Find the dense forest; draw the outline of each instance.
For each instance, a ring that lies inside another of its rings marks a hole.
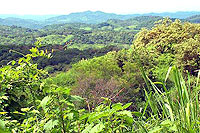
[[[36,61],[39,63],[39,68],[44,68],[46,67],[51,70],[51,72],[64,70],[72,65],[69,65],[82,59],[86,59],[91,58],[94,56],[100,56],[110,51],[117,51],[123,48],[129,49],[135,35],[142,27],[151,28],[154,24],[155,21],[162,19],[162,17],[146,16],[136,17],[131,19],[125,20],[116,20],[112,19],[102,23],[96,24],[72,23],[66,24],[56,24],[47,26],[41,29],[35,29],[25,28],[14,26],[0,26],[0,46],[1,56],[0,65],[6,65],[10,61],[18,58],[22,56],[14,52],[10,52],[9,53],[10,49],[23,53],[27,53],[29,48],[37,41],[41,41],[42,48],[50,50],[54,48],[53,57],[50,59],[41,58]]]
[[[1,36],[0,41],[1,41],[0,45],[8,45],[12,44],[21,45],[28,45],[33,44],[36,40],[41,39],[43,40],[42,44],[45,45],[62,45],[68,41],[72,41],[72,44],[109,44],[113,43],[128,44],[132,44],[133,38],[136,33],[142,28],[144,27],[151,28],[154,24],[155,21],[162,19],[162,17],[144,16],[142,17],[136,17],[132,19],[124,20],[118,20],[112,19],[102,23],[96,24],[73,23],[65,24],[58,24],[46,26],[43,28],[39,29],[35,29],[25,28],[14,26],[0,26],[0,32]]]
[[[124,20],[110,19],[102,23],[94,24],[74,23],[58,24],[49,25],[39,29],[24,28],[16,26],[0,26],[0,66],[0,132],[39,132],[65,133],[69,132],[86,133],[111,133],[134,132],[138,133],[145,132],[155,133],[162,132],[176,132],[187,133],[200,132],[200,112],[199,108],[200,72],[200,25],[197,20],[198,16],[187,18],[194,22],[192,23],[186,20],[172,19],[155,16],[142,16]]]

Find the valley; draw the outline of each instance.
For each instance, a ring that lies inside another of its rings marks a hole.
[[[200,21],[199,12],[154,13],[125,15],[119,15],[112,13],[86,11],[66,15],[28,16],[14,16],[7,17],[0,14],[0,108],[0,132],[8,133],[13,132],[28,132],[77,133],[144,133],[148,132],[150,133],[167,132],[188,133],[200,132],[199,124],[200,114],[199,104],[200,82]]]

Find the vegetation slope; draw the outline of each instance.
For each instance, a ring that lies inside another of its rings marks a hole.
[[[52,55],[47,51],[38,49],[39,43],[34,47],[30,49],[30,53],[16,61],[12,61],[7,65],[0,68],[0,81],[1,85],[0,100],[1,103],[0,108],[0,131],[5,132],[86,132],[162,132],[200,132],[199,119],[199,78],[200,72],[198,72],[199,68],[200,55],[199,46],[200,25],[177,20],[173,22],[169,19],[160,20],[152,29],[142,29],[137,35],[131,49],[113,52],[111,52],[103,56],[81,61],[73,65],[69,71],[52,76],[42,69],[38,69],[38,65],[34,63],[33,59],[39,56],[50,58]],[[181,72],[177,71],[179,67]]]

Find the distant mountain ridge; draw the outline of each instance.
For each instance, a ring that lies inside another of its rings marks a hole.
[[[49,18],[59,16],[61,15],[22,15],[8,14],[0,14],[0,18],[4,19],[9,18],[14,18],[27,19],[31,19],[37,21],[43,21]]]
[[[40,28],[44,26],[41,22],[30,19],[25,19],[10,17],[4,19],[0,19],[0,25],[6,25],[11,26],[13,25],[22,27],[36,29]]]
[[[14,25],[23,27],[28,28],[36,29],[41,28],[48,25],[54,24],[73,23],[79,23],[96,24],[100,23],[105,22],[111,19],[120,20],[125,20],[140,16],[153,16],[168,17],[172,18],[185,19],[192,22],[199,22],[199,18],[197,19],[192,18],[190,17],[200,15],[200,12],[194,12],[196,11],[190,12],[177,12],[173,13],[169,12],[160,13],[156,13],[136,14],[131,14],[123,15],[112,13],[107,13],[100,11],[94,11],[96,12],[90,11],[84,11],[86,12],[81,12],[71,13],[67,15],[42,15],[44,16],[36,15],[26,15],[22,16],[18,15],[6,15],[0,15],[0,25],[10,25],[8,26]]]
[[[193,23],[200,23],[200,15],[193,15],[195,16],[188,17],[187,20],[188,20]]]
[[[92,23],[94,24],[104,22],[110,19],[118,19],[123,20],[128,19],[132,17],[134,17],[137,15],[119,15],[112,13],[106,13],[99,11],[91,12],[93,11],[84,11],[86,12],[82,12],[72,13],[68,15],[63,15],[47,19],[46,21],[52,23],[64,23],[62,22],[69,23],[74,23],[72,22],[81,23]]]
[[[117,19],[124,20],[139,16],[156,16],[167,17],[174,18],[183,19],[196,15],[200,14],[200,12],[177,12],[173,13],[169,12],[159,13],[155,13],[137,14],[131,14],[123,15],[111,13],[107,13],[99,11],[91,12],[93,11],[84,11],[86,12],[82,12],[72,13],[68,15],[63,15],[54,17],[47,19],[48,22],[53,23],[73,23],[73,22],[80,23],[99,23],[104,22],[110,19]]]
[[[192,16],[197,15],[199,15],[200,13],[200,12],[194,11],[181,11],[177,12],[168,12],[156,13],[152,13],[142,14],[145,16],[155,16],[168,17],[172,18],[185,19]]]

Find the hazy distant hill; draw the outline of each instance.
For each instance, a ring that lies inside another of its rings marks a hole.
[[[163,18],[164,17],[156,16],[137,16],[139,17],[134,17],[129,19],[123,20],[115,19],[111,19],[105,22],[97,24],[96,27],[100,29],[100,28],[103,29],[111,29],[117,31],[121,31],[128,30],[135,31],[139,30],[143,27],[150,28],[154,25],[155,22]]]
[[[85,44],[90,45],[97,44],[101,44],[105,45],[110,44],[124,44],[128,45],[132,44],[135,34],[139,32],[141,28],[148,28],[148,29],[152,28],[156,21],[163,19],[163,17],[157,16],[138,16],[132,18],[123,20],[117,19],[110,19],[104,22],[96,24],[77,23],[73,23],[57,24],[47,25],[42,28],[38,29],[34,29],[24,28],[16,26],[0,26],[0,44],[8,45],[11,44],[24,45],[31,44],[38,38],[44,40],[43,44],[48,45],[62,44],[70,40],[71,44]],[[20,19],[12,18],[5,19],[0,19],[0,23],[5,23],[8,25],[19,25],[28,27],[33,26],[37,27],[40,23],[38,25],[38,21]],[[184,18],[182,21],[186,21]],[[193,19],[196,17],[191,17]]]
[[[48,25],[55,24],[74,23],[80,23],[93,24],[97,24],[105,22],[109,20],[113,20],[117,21],[131,19],[135,17],[146,16],[155,16],[166,17],[183,19],[188,18],[187,20],[189,20],[192,22],[199,22],[197,17],[199,16],[192,17],[190,16],[199,15],[200,13],[200,12],[183,12],[167,13],[169,12],[162,13],[158,13],[138,14],[120,15],[112,13],[107,13],[99,11],[94,12],[90,11],[84,11],[86,12],[82,12],[72,13],[68,15],[46,15],[42,16],[36,15],[26,15],[22,16],[18,15],[0,15],[0,25],[14,25],[23,27],[27,28],[31,28],[36,29],[41,28]],[[143,17],[145,24],[147,18]],[[129,23],[130,20],[126,21],[122,23]],[[143,21],[140,21],[140,22],[142,26]]]
[[[99,11],[94,12],[90,11],[86,11],[84,12],[72,13],[68,15],[63,15],[47,19],[46,21],[50,23],[71,23],[75,22],[82,23],[100,23],[108,20],[109,19],[122,19],[122,20],[130,18],[135,16],[137,15],[119,15],[112,13],[106,13]]]
[[[38,21],[33,20],[29,19],[24,19],[16,18],[8,17],[10,18],[0,19],[0,25],[5,25],[12,26],[12,25],[28,28],[32,28],[34,29],[41,28],[45,25],[44,24]]]
[[[192,11],[182,11],[178,12],[168,12],[158,13],[154,13],[142,14],[146,16],[146,15],[149,16],[155,16],[168,17],[172,18],[185,19],[194,15],[196,15],[200,14],[200,12]]]
[[[75,22],[82,23],[99,23],[104,22],[110,19],[115,19],[124,20],[139,16],[157,16],[166,17],[175,18],[184,19],[191,16],[195,15],[200,14],[200,12],[178,12],[172,13],[168,12],[162,13],[156,13],[138,14],[120,15],[112,13],[107,13],[99,11],[94,12],[90,11],[88,11],[84,12],[72,13],[68,15],[63,15],[55,17],[50,18],[45,21],[52,24],[61,23],[71,23]]]
[[[62,24],[55,24],[46,26],[40,29],[34,29],[24,28],[16,26],[0,26],[0,45],[9,45],[13,44],[20,45],[27,45],[32,44],[38,38],[42,39],[44,45],[64,44],[65,42],[70,40],[72,44],[87,44],[87,48],[89,45],[98,44],[104,45],[111,44],[124,44],[128,45],[132,44],[133,39],[135,35],[142,27],[151,28],[155,22],[163,18],[156,16],[141,16],[125,20],[113,19],[109,19],[108,21],[97,24],[72,23]],[[20,22],[25,22],[20,19],[16,19],[16,23],[20,24]],[[14,19],[15,18],[9,18],[10,21]],[[6,20],[0,19],[0,22]],[[11,25],[14,23],[6,23]]]
[[[154,25],[155,21],[157,21],[163,18],[164,17],[156,16],[137,16],[139,17],[134,17],[130,19],[123,20],[117,19],[110,19],[104,22],[96,24],[92,24],[76,23],[58,24],[54,24],[46,26],[42,29],[49,30],[54,30],[53,32],[63,31],[62,32],[62,33],[66,32],[63,30],[67,30],[70,31],[76,29],[76,31],[81,30],[81,31],[84,30],[88,32],[93,31],[101,30],[118,31],[137,31],[141,29],[143,27],[150,28]]]
[[[7,14],[0,14],[0,18],[4,19],[7,18],[14,18],[27,19],[31,19],[37,21],[43,21],[49,18],[55,17],[60,15],[21,15]]]
[[[195,16],[188,17],[187,20],[193,23],[200,23],[200,15],[193,15]]]

